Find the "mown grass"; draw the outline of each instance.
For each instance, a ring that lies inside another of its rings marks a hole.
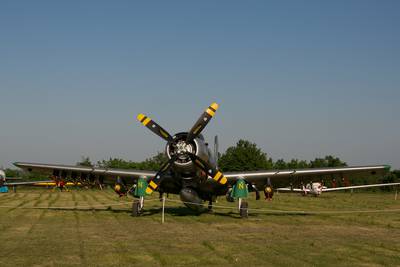
[[[372,213],[338,213],[342,211],[377,210],[400,209],[400,200],[394,200],[394,193],[339,193],[325,194],[318,198],[287,194],[276,195],[273,201],[256,201],[249,198],[250,208],[258,209],[251,212],[248,219],[240,219],[234,204],[228,203],[221,197],[216,205],[231,207],[233,209],[215,209],[214,213],[195,214],[187,210],[181,203],[167,202],[165,223],[161,224],[161,204],[156,198],[145,203],[146,210],[143,216],[136,218],[130,217],[130,204],[125,202],[132,199],[118,198],[111,190],[73,190],[69,192],[61,192],[44,189],[21,188],[17,193],[0,194],[0,266],[74,266],[78,265],[93,266],[99,265],[114,266],[126,265],[147,266],[182,266],[186,265],[247,266],[339,266],[400,266],[400,212]],[[337,211],[331,214],[303,214],[302,211],[316,212],[323,211]],[[271,211],[301,211],[297,213],[273,212]],[[178,198],[170,196],[171,201]]]

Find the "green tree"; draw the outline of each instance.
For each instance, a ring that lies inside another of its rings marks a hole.
[[[162,165],[168,161],[168,158],[165,153],[161,152],[158,152],[155,156],[151,157],[140,163],[139,162],[140,168],[141,169],[158,171],[160,169]]]
[[[287,163],[287,168],[292,169],[302,169],[307,168],[309,167],[309,163],[308,165],[307,161],[295,159],[292,159],[291,161]]]
[[[132,161],[128,161],[118,158],[111,158],[108,160],[107,160],[98,161],[96,165],[102,168],[109,168],[128,169],[139,169],[138,163]]]
[[[12,169],[8,168],[4,170],[6,177],[10,178],[11,177],[19,177],[21,176],[21,172],[19,170],[15,169]]]
[[[325,156],[325,158],[317,158],[314,160],[310,162],[310,168],[333,167],[342,167],[347,166],[347,164],[346,162],[342,162],[338,157],[333,157],[335,156],[327,155],[329,156]]]
[[[288,168],[288,164],[283,160],[285,159],[279,159],[274,163],[273,168],[276,169],[280,170],[282,169],[286,169]]]
[[[256,144],[246,140],[241,139],[237,142],[236,146],[229,147],[224,154],[220,157],[219,162],[219,167],[224,171],[251,171],[267,169],[272,169],[272,160],[267,158],[267,154],[263,152],[258,148]]]
[[[82,160],[75,165],[79,166],[85,166],[92,167],[93,165],[89,157],[82,156],[81,159]]]

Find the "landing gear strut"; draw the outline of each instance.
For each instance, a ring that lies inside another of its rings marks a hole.
[[[139,199],[135,199],[133,202],[132,207],[132,215],[133,217],[137,217],[141,215],[143,210],[144,202],[144,197],[140,197]]]
[[[244,201],[243,202],[241,198],[239,198],[239,213],[241,218],[248,218],[248,202]]]
[[[208,205],[208,212],[212,212],[213,204],[212,203],[212,199],[210,199]]]

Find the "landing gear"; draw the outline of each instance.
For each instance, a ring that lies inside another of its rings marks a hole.
[[[243,218],[248,218],[248,202],[244,201],[240,201],[241,203],[239,205],[239,209],[240,217]]]
[[[140,203],[136,200],[133,201],[132,210],[132,215],[133,217],[137,217],[140,216],[140,211],[141,213],[140,207]]]
[[[143,211],[144,201],[144,197],[140,197],[139,199],[135,199],[133,202],[132,207],[132,217],[137,217],[141,215]]]
[[[212,208],[213,208],[212,199],[210,199],[208,205],[208,212],[212,212],[213,211]]]

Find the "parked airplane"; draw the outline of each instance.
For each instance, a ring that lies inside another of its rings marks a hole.
[[[62,165],[56,164],[48,164],[17,162],[14,165],[28,171],[48,173],[54,181],[65,180],[83,182],[93,182],[101,184],[112,184],[117,194],[121,196],[133,191],[140,201],[134,200],[132,208],[132,216],[138,216],[142,213],[144,197],[141,190],[136,190],[143,185],[143,181],[147,183],[145,191],[147,195],[157,190],[161,194],[165,193],[178,194],[183,203],[189,208],[198,210],[207,200],[209,209],[217,197],[229,194],[231,188],[237,183],[244,180],[247,184],[250,191],[258,191],[259,188],[272,190],[272,183],[278,184],[293,178],[331,176],[329,177],[357,174],[383,176],[391,167],[383,165],[356,167],[324,168],[307,169],[301,170],[295,169],[285,170],[251,171],[222,173],[217,167],[216,153],[211,152],[201,133],[214,115],[219,107],[217,103],[212,103],[204,112],[188,132],[182,132],[172,135],[150,118],[141,113],[136,117],[143,125],[167,142],[165,151],[169,160],[164,164],[158,172],[148,171]],[[242,217],[247,217],[248,202],[242,200],[239,208]]]
[[[15,189],[15,186],[22,185],[32,185],[36,182],[28,181],[22,181],[23,179],[19,177],[6,177],[6,175],[4,171],[0,169],[0,193],[8,193],[8,186],[13,186]],[[11,180],[11,184],[10,182]]]
[[[326,188],[328,187],[322,185],[322,183],[318,182],[312,182],[314,183],[309,183],[305,186],[302,186],[302,188],[277,188],[276,191],[281,192],[296,192],[300,193],[304,196],[309,195],[315,196],[316,197],[320,195],[324,192],[342,191],[345,190],[361,189],[366,188],[381,187],[392,186],[396,186],[400,185],[400,183],[388,183],[376,184],[362,185],[352,186],[338,187]]]

